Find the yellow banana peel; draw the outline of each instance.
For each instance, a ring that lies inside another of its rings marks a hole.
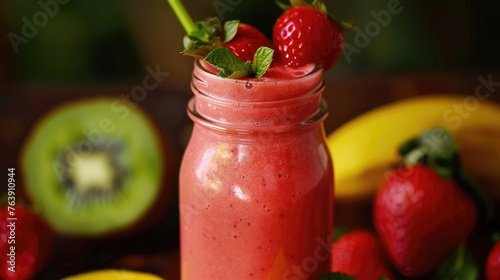
[[[475,96],[435,95],[409,99],[386,105],[368,112],[350,121],[329,135],[328,144],[333,157],[335,178],[335,190],[336,202],[343,203],[351,203],[368,199],[374,194],[390,166],[398,162],[397,150],[403,142],[418,135],[423,131],[438,126],[446,128],[455,136],[464,168],[482,185],[486,187],[488,193],[500,199],[500,106],[494,103],[482,100]]]
[[[68,277],[61,280],[163,280],[163,278],[150,274],[146,273],[129,271],[125,270],[105,269],[107,270],[99,270],[85,273],[73,276]]]

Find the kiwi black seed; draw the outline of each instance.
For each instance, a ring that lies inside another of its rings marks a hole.
[[[104,98],[73,102],[56,108],[41,118],[30,134],[23,148],[21,159],[26,190],[40,214],[58,231],[65,234],[83,236],[98,236],[119,231],[132,225],[142,219],[158,198],[162,187],[162,171],[164,162],[162,158],[162,146],[158,131],[149,118],[141,111],[117,100]]]

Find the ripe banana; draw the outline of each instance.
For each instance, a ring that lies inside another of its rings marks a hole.
[[[328,144],[333,157],[335,178],[335,190],[336,202],[343,203],[351,203],[367,199],[373,195],[390,166],[398,161],[397,151],[400,144],[425,130],[438,126],[448,129],[455,137],[459,147],[459,151],[464,168],[477,180],[494,199],[500,200],[500,106],[491,102],[484,101],[474,96],[435,95],[404,100],[387,105],[366,113],[345,124],[328,136]]]

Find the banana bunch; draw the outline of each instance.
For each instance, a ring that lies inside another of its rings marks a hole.
[[[454,136],[457,142],[463,166],[494,200],[500,201],[500,106],[496,104],[470,96],[435,95],[404,100],[384,106],[366,113],[345,124],[328,136],[328,143],[334,164],[336,202],[347,204],[362,201],[372,197],[384,177],[385,172],[398,161],[397,149],[405,141],[416,136],[425,130],[438,126],[448,129]]]

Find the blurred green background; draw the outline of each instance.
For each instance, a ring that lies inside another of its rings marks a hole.
[[[171,77],[164,82],[164,86],[185,88],[190,79],[191,59],[177,55],[182,48],[183,30],[165,1],[142,0],[78,1],[73,0],[64,5],[60,4],[55,15],[48,18],[47,23],[38,29],[34,36],[18,46],[19,52],[15,54],[11,43],[6,35],[2,41],[2,58],[3,80],[25,85],[56,84],[102,84],[114,82],[129,81],[140,78],[145,65],[155,65],[159,63],[171,73]],[[338,64],[328,75],[337,77],[370,74],[430,71],[461,71],[470,69],[499,66],[500,60],[500,25],[498,17],[499,3],[493,0],[463,1],[442,0],[438,1],[422,0],[400,0],[400,13],[392,15],[385,27],[381,26],[374,36],[368,35],[368,45],[358,48],[359,52],[343,57]],[[223,20],[240,19],[259,28],[271,37],[273,23],[282,11],[269,1],[226,0],[198,1],[184,1],[193,18],[200,20],[208,16],[219,15]],[[338,18],[353,23],[365,34],[370,22],[375,20],[373,14],[387,9],[387,0],[344,1],[336,0],[326,2],[330,12]],[[34,24],[33,16],[43,8],[36,1],[21,0],[17,1],[2,1],[1,8],[3,33],[23,34],[24,17]],[[355,39],[357,31],[346,35],[346,43],[356,48]]]
[[[57,3],[46,10],[38,1],[24,0],[1,0],[0,5],[0,94],[0,120],[2,159],[1,168],[17,167],[20,147],[37,119],[56,105],[69,100],[105,95],[119,97],[141,83],[148,66],[168,73],[159,87],[149,92],[147,98],[138,105],[150,113],[174,147],[177,168],[190,135],[191,123],[185,112],[186,101],[192,96],[189,86],[193,64],[193,59],[180,55],[184,31],[166,2],[161,0],[86,0],[42,0],[41,3]],[[339,19],[353,23],[359,30],[344,36],[349,49],[334,68],[326,74],[327,88],[325,94],[331,113],[325,124],[327,133],[361,113],[386,103],[411,96],[444,93],[472,94],[477,83],[477,75],[492,75],[494,81],[500,81],[500,0],[399,0],[400,10],[382,25],[376,19],[392,0],[326,0],[329,11]],[[149,254],[148,269],[175,278],[178,273],[177,252],[178,238],[175,226],[176,207],[172,206],[170,215],[158,231],[145,233],[123,248],[123,243],[93,242],[69,240],[60,241],[59,247],[72,246],[84,257],[59,265],[55,260],[40,279],[49,279],[99,267],[116,266],[142,267],[140,261],[120,262],[119,257],[135,254]],[[200,20],[217,14],[223,21],[237,19],[255,26],[271,37],[273,23],[282,12],[271,0],[184,0],[184,4],[194,19]],[[500,101],[499,93],[493,93],[491,99]],[[64,253],[71,254],[63,249],[59,260],[67,257]]]

